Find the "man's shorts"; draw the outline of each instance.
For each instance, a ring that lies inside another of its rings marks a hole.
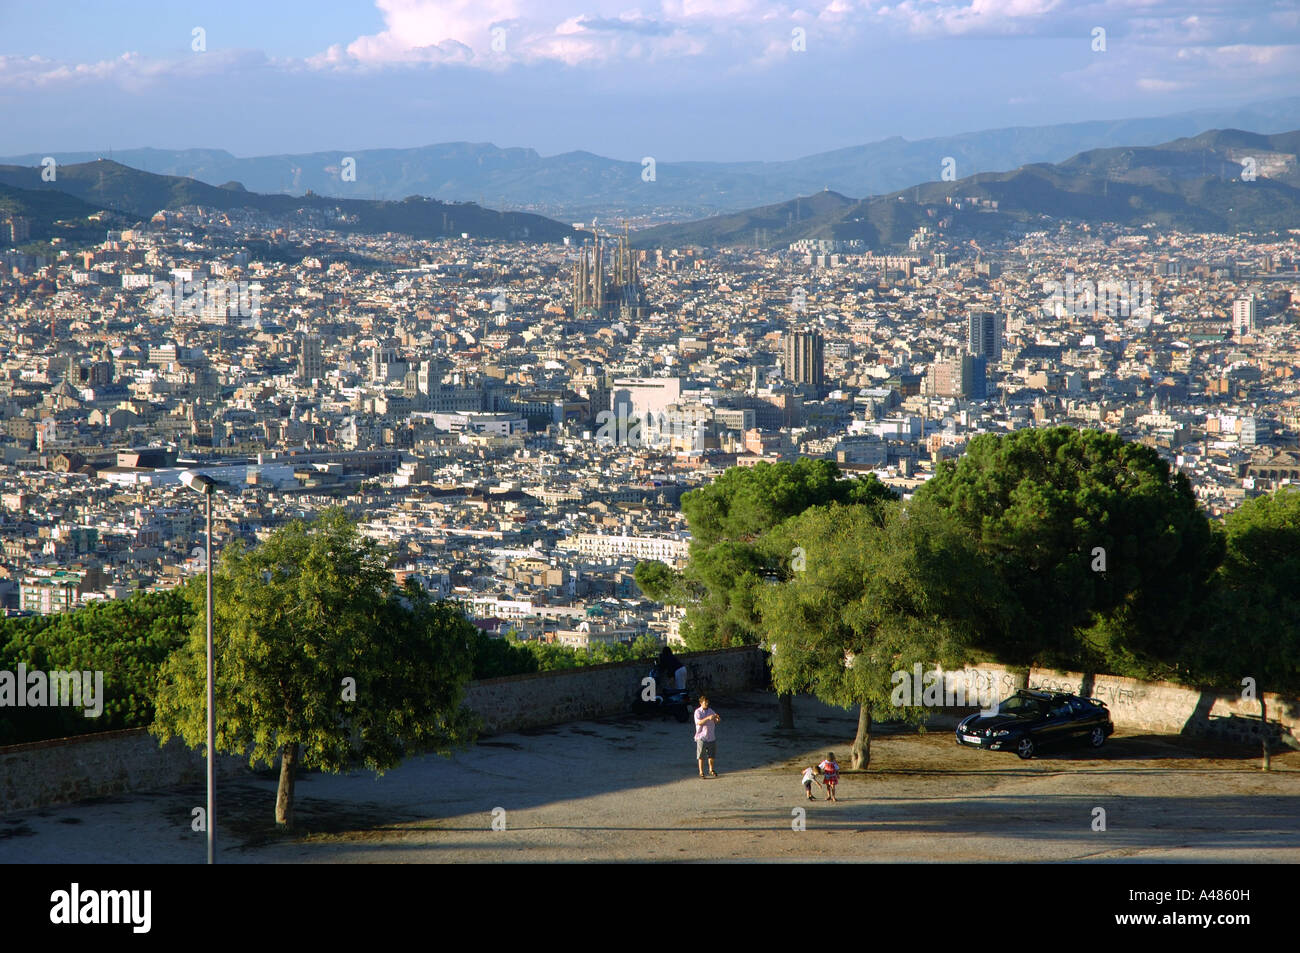
[[[716,757],[716,741],[697,740],[697,760]]]

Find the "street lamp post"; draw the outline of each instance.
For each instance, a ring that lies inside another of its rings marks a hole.
[[[207,839],[207,864],[215,864],[215,763],[214,756],[215,734],[215,691],[214,668],[212,539],[212,499],[215,483],[211,478],[191,471],[181,473],[181,482],[190,489],[203,495],[205,499],[206,537],[205,565],[206,569],[206,670],[207,696],[206,700],[207,730],[206,758],[207,788],[206,823]]]

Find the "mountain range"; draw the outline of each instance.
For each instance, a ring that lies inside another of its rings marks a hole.
[[[783,161],[745,162],[655,161],[652,179],[642,157],[624,161],[579,151],[544,157],[530,148],[501,148],[493,144],[458,142],[403,149],[365,149],[238,158],[221,149],[134,149],[100,152],[53,153],[60,164],[76,165],[105,157],[143,171],[192,179],[214,186],[237,181],[250,191],[268,194],[315,194],[357,199],[400,200],[415,194],[532,211],[569,221],[628,216],[644,221],[682,220],[750,208],[825,189],[856,196],[884,194],[939,177],[944,158],[952,158],[958,175],[1014,169],[1029,163],[1059,162],[1088,149],[1153,145],[1218,127],[1272,131],[1300,128],[1300,96],[1239,107],[1201,110],[1156,118],[1061,123],[1049,126],[1005,128],[911,141],[898,137]],[[48,152],[1,158],[2,163],[37,167]],[[345,157],[355,160],[355,182],[346,176]]]
[[[342,214],[330,222],[330,227],[343,232],[381,233],[396,232],[423,239],[466,233],[476,238],[557,241],[574,234],[572,227],[532,213],[493,211],[473,203],[443,202],[415,195],[401,201],[334,198],[308,192],[300,196],[254,193],[235,182],[218,187],[188,178],[151,173],[103,159],[95,161],[54,167],[54,182],[43,181],[41,168],[10,165],[0,166],[0,208],[31,218],[33,238],[44,238],[63,233],[53,224],[56,219],[82,218],[104,209],[133,219],[147,219],[159,210],[196,206],[225,211],[245,209],[285,218],[301,213]]]
[[[920,225],[943,225],[947,234],[982,239],[1065,220],[1196,231],[1273,231],[1300,226],[1300,131],[1265,135],[1237,130],[1215,130],[1159,145],[1087,150],[1059,163],[1033,163],[1011,170],[922,183],[881,195],[857,199],[829,189],[786,201],[691,221],[640,229],[631,236],[636,247],[754,245],[782,247],[802,238],[860,240],[873,250],[900,247]],[[345,232],[397,233],[425,239],[467,233],[477,238],[552,241],[582,238],[573,227],[533,213],[492,211],[473,203],[451,203],[420,197],[396,201],[254,193],[235,182],[220,186],[138,170],[107,160],[57,167],[55,182],[44,182],[39,167],[0,166],[0,210],[31,217],[33,238],[47,238],[72,228],[101,238],[104,227],[85,220],[104,209],[130,221],[145,220],[159,210],[198,205],[217,210],[249,209],[290,223],[296,218]]]
[[[1057,164],[1034,163],[1006,172],[981,173],[949,181],[933,181],[859,201],[830,190],[771,205],[685,223],[661,225],[635,232],[634,244],[640,247],[699,245],[761,245],[779,247],[800,239],[862,240],[873,250],[899,246],[919,227],[947,219],[949,231],[979,239],[1062,220],[1155,226],[1190,231],[1266,231],[1300,227],[1300,131],[1264,135],[1236,130],[1215,130],[1156,146],[1088,150]]]

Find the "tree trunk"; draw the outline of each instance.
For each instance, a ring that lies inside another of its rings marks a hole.
[[[1271,771],[1271,763],[1269,747],[1269,737],[1267,725],[1266,704],[1264,694],[1260,690],[1259,697],[1259,702],[1261,714],[1261,720],[1262,763],[1262,771]]]
[[[293,743],[282,747],[280,776],[276,804],[276,821],[277,827],[288,829],[293,827],[293,807],[296,769],[298,761],[299,744]]]
[[[869,767],[870,757],[870,746],[871,718],[870,709],[868,703],[862,703],[860,707],[857,733],[851,749],[851,767],[856,770],[864,770]]]
[[[1012,680],[1012,694],[1028,689],[1029,681],[1029,671],[1031,670],[1027,667],[1010,667],[1008,670]]]
[[[794,729],[794,719],[792,699],[792,694],[785,693],[778,696],[780,715],[779,729],[790,730]]]

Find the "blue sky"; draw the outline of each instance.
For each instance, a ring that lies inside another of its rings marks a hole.
[[[547,155],[579,148],[617,158],[761,160],[789,158],[898,135],[914,138],[1005,126],[1158,115],[1300,94],[1300,4],[1292,0],[1181,2],[1174,0],[946,0],[767,2],[756,0],[467,0],[377,0],[67,3],[0,0],[0,154],[140,147],[225,149],[238,155],[411,146],[462,140],[531,147]],[[206,49],[194,51],[194,28],[202,28]],[[1096,28],[1105,29],[1105,51],[1094,50]]]

